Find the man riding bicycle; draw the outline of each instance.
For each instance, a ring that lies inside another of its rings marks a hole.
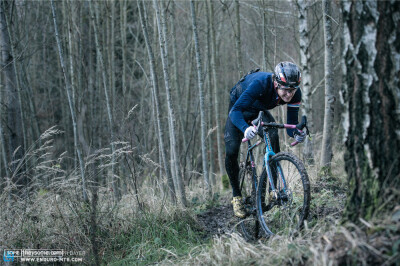
[[[264,111],[263,122],[276,122],[268,110],[272,109],[279,105],[283,105],[287,104],[287,124],[298,124],[298,114],[301,101],[301,91],[299,86],[301,79],[301,74],[299,69],[296,64],[289,62],[281,62],[275,68],[274,73],[264,72],[259,72],[259,69],[250,72],[242,78],[232,89],[230,93],[230,97],[229,114],[226,123],[224,137],[226,150],[225,167],[231,183],[233,195],[232,203],[235,216],[242,218],[246,217],[246,211],[244,207],[240,190],[238,176],[239,171],[238,156],[242,138],[252,139],[258,133],[256,128],[248,123],[257,117],[259,111]],[[270,131],[271,144],[275,152],[280,152],[279,141],[279,137],[276,129]],[[290,137],[294,137],[298,142],[303,142],[307,133],[293,129],[287,129],[287,133]]]

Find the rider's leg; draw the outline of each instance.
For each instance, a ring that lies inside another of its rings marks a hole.
[[[241,138],[243,134],[231,121],[229,117],[228,118],[226,124],[224,137],[225,141],[225,147],[226,151],[225,164],[226,170],[229,177],[230,181],[232,187],[233,197],[242,196],[239,188],[239,182],[238,178],[239,170],[238,158],[240,147],[241,142]]]
[[[238,156],[240,148],[241,140],[243,133],[235,127],[228,116],[225,130],[225,135],[224,135],[226,151],[225,164],[226,170],[229,177],[230,181],[232,187],[233,197],[232,203],[235,216],[241,218],[245,218],[247,214],[243,202],[239,186],[239,179],[238,175],[239,173]]]

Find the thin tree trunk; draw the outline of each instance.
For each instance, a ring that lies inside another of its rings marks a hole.
[[[11,47],[5,13],[6,12],[5,5],[10,3],[2,1],[0,4],[0,44],[1,50],[2,68],[4,75],[4,80],[5,99],[7,110],[7,127],[9,132],[8,137],[8,152],[10,155],[10,162],[22,159],[24,151],[23,146],[22,124],[21,115],[21,109],[18,92],[18,88],[16,84],[16,79],[13,58],[11,52]],[[17,163],[11,163],[11,172],[15,177],[18,171],[17,167]],[[16,180],[20,186],[25,185],[25,180],[19,179],[21,180]],[[15,158],[11,158],[13,154]]]
[[[188,69],[188,74],[185,74],[186,79],[185,80],[185,86],[184,86],[186,93],[185,97],[184,114],[185,114],[184,125],[185,130],[184,133],[187,139],[187,143],[185,147],[184,146],[184,151],[182,155],[184,161],[183,166],[184,164],[184,170],[189,169],[190,171],[193,169],[192,165],[192,161],[188,151],[191,141],[192,135],[189,136],[190,130],[191,125],[188,123],[194,119],[189,119],[190,114],[190,110],[191,104],[190,106],[191,97],[193,93],[193,89],[191,83],[193,78],[194,66],[194,51],[193,44],[190,44],[190,48],[188,52],[188,67],[185,69]],[[187,180],[190,180],[191,174],[187,178]]]
[[[40,129],[39,122],[37,118],[37,114],[36,110],[34,93],[33,93],[29,76],[29,72],[26,71],[25,76],[26,74],[27,84],[26,83],[27,91],[27,96],[29,103],[29,113],[30,117],[29,117],[33,133],[32,135],[35,140],[39,140],[39,146],[41,146],[41,140],[39,139],[40,133]]]
[[[168,117],[169,126],[170,132],[169,131],[170,143],[170,155],[171,171],[174,181],[176,191],[179,191],[179,186],[177,178],[178,174],[177,160],[175,158],[177,147],[172,143],[176,143],[176,135],[172,135],[171,128],[175,128],[175,118]],[[161,25],[162,38],[164,42],[164,53],[166,60],[166,64],[169,68],[168,58],[169,59],[167,38],[166,17],[164,10],[164,1],[159,2],[160,6],[160,10],[159,14],[161,18]],[[169,86],[169,91],[171,106],[174,106],[173,93],[174,89]],[[168,78],[168,82],[170,80],[169,69],[168,67]],[[164,77],[166,76],[165,71],[164,73]],[[156,15],[156,22],[158,18]],[[159,39],[161,38],[159,32]],[[157,28],[160,27],[159,23]],[[160,55],[163,56],[163,54]]]
[[[206,4],[207,29],[207,76],[208,98],[208,104],[207,104],[209,128],[213,130],[214,124],[212,111],[213,107],[213,99],[212,101],[213,93],[212,79],[211,64],[211,56],[212,58],[211,51],[211,31],[209,5],[209,1],[207,1]],[[208,144],[210,157],[209,159],[210,163],[209,166],[210,166],[209,170],[212,186],[215,186],[216,184],[214,165],[214,155],[215,155],[213,147],[214,147],[213,136],[215,135],[212,133],[208,133]]]
[[[0,132],[1,152],[2,157],[1,159],[3,160],[5,172],[6,174],[5,178],[10,178],[10,175],[8,167],[9,167],[8,163],[6,146],[6,142],[4,136],[2,124],[2,120],[0,118]],[[3,116],[3,110],[2,105],[3,107],[2,96],[2,90],[0,90],[0,113],[2,118]],[[2,84],[2,75],[0,75],[0,84]]]
[[[240,7],[239,0],[235,0],[235,4],[236,20],[236,24],[235,39],[236,57],[237,55],[238,68],[239,78],[242,77],[243,73],[242,57],[241,46],[241,40],[240,21]]]
[[[163,69],[166,92],[167,102],[169,126],[170,138],[171,143],[170,143],[172,154],[172,160],[171,165],[175,170],[175,178],[176,182],[180,195],[180,199],[183,206],[187,206],[185,191],[185,186],[182,178],[180,174],[179,175],[180,170],[178,164],[178,158],[176,150],[176,144],[175,121],[175,117],[171,95],[171,90],[169,80],[169,72],[168,57],[167,52],[168,46],[167,39],[164,33],[166,32],[166,27],[164,19],[162,24],[160,17],[165,18],[164,9],[161,9],[161,14],[156,0],[153,0],[153,5],[156,12],[157,24],[159,38],[159,42],[161,54],[161,58]]]
[[[23,106],[21,93],[22,89],[20,83],[20,78],[18,69],[17,64],[18,60],[13,60],[12,67],[13,65],[13,70],[15,77],[15,82],[17,92],[18,100],[18,105],[21,124],[22,134],[22,138],[23,142],[22,151],[25,151],[28,147],[28,142],[24,120],[24,114],[22,106]],[[7,12],[4,12],[6,25],[7,32],[9,37],[10,47],[10,52],[11,58],[15,59],[14,44],[10,28],[11,22],[7,15]],[[28,163],[30,162],[25,162]]]
[[[55,9],[54,5],[54,1],[52,0],[51,3],[53,17],[55,34],[56,39],[58,48],[60,62],[63,73],[68,100],[70,109],[73,127],[74,141],[74,145],[78,158],[80,167],[80,171],[82,182],[82,188],[83,198],[85,202],[88,202],[88,198],[86,188],[86,184],[83,159],[80,148],[78,144],[77,131],[76,120],[75,109],[71,90],[71,86],[67,77],[65,65],[62,51],[61,44],[58,32]]]
[[[128,62],[126,57],[127,51],[127,39],[126,35],[127,27],[127,0],[120,0],[120,28],[121,42],[122,64],[122,71],[121,75],[122,85],[122,106],[123,116],[125,116],[128,109],[127,103],[129,98],[127,90],[126,72]],[[124,182],[120,184],[122,187],[122,193],[125,194],[127,193],[128,183],[126,167],[121,166],[120,165],[121,172],[120,176],[122,177]],[[133,58],[133,62],[135,62],[135,58]],[[136,51],[139,49],[135,49],[135,53]],[[137,45],[136,42],[135,40],[135,45]]]
[[[110,1],[111,9],[111,15],[110,19],[111,25],[111,30],[110,34],[111,40],[109,48],[110,60],[109,67],[111,91],[111,116],[113,120],[116,119],[116,100],[117,98],[116,87],[115,70],[116,72],[115,63],[115,22],[116,16],[115,5],[115,1]],[[120,179],[118,169],[116,166],[117,162],[116,163],[114,154],[112,160],[113,162],[111,166],[112,168],[112,177],[113,175],[112,182],[116,184],[114,184],[113,189],[118,190],[113,192],[118,200],[120,200],[121,196]],[[116,146],[113,144],[116,140],[115,135],[115,129],[112,130],[114,136],[111,137],[112,145]],[[113,128],[114,123],[110,124]],[[115,148],[114,146],[114,152]]]
[[[149,40],[147,28],[147,18],[144,10],[142,6],[144,3],[138,0],[138,7],[140,19],[149,59],[150,70],[152,86],[152,93],[154,98],[154,102],[155,106],[158,137],[160,153],[161,155],[165,173],[166,174],[169,191],[170,196],[173,203],[176,203],[176,194],[173,179],[170,171],[170,167],[167,161],[167,157],[166,152],[164,148],[164,138],[163,127],[161,123],[160,112],[160,108],[159,104],[160,100],[159,94],[158,81],[155,65],[155,60],[152,48]]]
[[[212,1],[208,0],[210,16],[209,14],[210,22],[209,22],[211,30],[211,47],[212,51],[211,58],[211,70],[213,79],[212,80],[214,107],[214,112],[216,124],[217,130],[216,128],[218,158],[219,172],[221,176],[225,173],[224,163],[223,159],[222,136],[222,130],[220,118],[220,105],[218,89],[217,80],[218,82],[217,75],[217,68],[216,64],[217,58],[217,52],[215,31],[214,14],[214,5]]]
[[[102,76],[104,90],[106,98],[106,102],[108,119],[109,126],[111,137],[111,147],[112,157],[111,161],[112,167],[111,177],[112,187],[114,194],[115,201],[118,202],[120,199],[120,194],[117,182],[115,178],[114,172],[115,156],[114,133],[112,112],[111,103],[109,98],[109,94],[107,86],[107,80],[105,71],[104,66],[102,53],[100,49],[100,45],[98,39],[97,25],[94,12],[92,7],[92,3],[89,1],[89,7],[90,11],[91,19],[93,25],[95,41],[97,57],[99,61],[100,69]],[[97,4],[95,8],[97,9]],[[98,13],[96,10],[96,14]]]
[[[325,106],[324,119],[323,138],[322,142],[321,163],[321,167],[325,168],[326,171],[330,172],[330,164],[333,156],[332,151],[333,126],[334,118],[334,104],[335,100],[333,88],[333,65],[332,61],[333,51],[332,24],[331,26],[331,5],[329,0],[323,0],[322,4],[323,6],[324,29],[325,51]]]
[[[303,104],[302,114],[308,117],[308,128],[313,132],[312,102],[311,97],[311,90],[312,92],[311,84],[312,82],[311,77],[311,73],[309,67],[311,65],[310,58],[310,45],[308,25],[307,17],[308,3],[304,0],[297,0],[298,14],[299,31],[300,43],[300,66],[302,70],[302,106]],[[313,141],[306,137],[303,153],[305,158],[309,163],[313,163],[314,159],[313,150]]]
[[[175,96],[174,94],[176,101],[179,101],[183,96],[183,92],[182,92],[179,80],[178,73],[178,66],[177,47],[175,27],[175,3],[173,0],[171,4],[171,9],[170,14],[171,12],[171,26],[172,44],[173,60],[174,64],[173,65],[173,85],[175,89]],[[186,146],[187,142],[186,138],[185,129],[183,126],[183,116],[182,105],[178,103],[177,106],[177,110],[179,114],[178,117],[179,126],[182,139],[181,152]]]
[[[126,57],[127,49],[127,38],[126,34],[127,26],[127,0],[120,0],[120,30],[121,38],[122,66],[122,78],[121,76],[122,84],[122,90],[123,96],[122,94],[123,106],[123,110],[125,113],[128,108],[127,107],[127,96],[128,98],[127,91],[126,73],[127,63],[127,55]]]
[[[263,66],[263,70],[266,71],[267,67],[267,15],[265,9],[265,0],[263,0],[262,3],[262,8],[263,28]]]
[[[84,152],[88,155],[89,153],[89,146],[86,141],[84,137],[83,128],[83,122],[85,114],[86,109],[85,105],[80,97],[81,93],[77,93],[77,88],[78,88],[76,80],[76,73],[75,68],[74,57],[77,53],[76,43],[78,43],[76,40],[76,35],[74,34],[73,25],[76,21],[76,17],[75,12],[76,3],[72,1],[69,1],[63,5],[65,10],[64,12],[67,16],[68,34],[69,59],[70,63],[71,90],[75,92],[75,96],[73,99],[74,103],[78,102],[76,108],[78,108],[76,120],[77,128],[78,140]],[[69,13],[65,5],[68,5],[70,11]],[[82,107],[80,106],[82,102]]]
[[[206,135],[206,123],[204,102],[204,98],[203,77],[201,59],[197,28],[196,16],[194,4],[194,1],[191,1],[191,11],[193,31],[193,35],[195,46],[197,67],[198,85],[199,89],[200,107],[201,129],[201,145],[202,153],[203,175],[207,191],[210,198],[212,197],[212,189],[211,185],[209,181],[208,168],[207,152]]]

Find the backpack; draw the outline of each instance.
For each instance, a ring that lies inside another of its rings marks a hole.
[[[231,89],[230,94],[230,99],[231,103],[234,103],[239,98],[243,91],[243,89],[241,85],[241,81],[242,83],[248,75],[255,73],[261,70],[259,69],[261,68],[257,68],[250,71],[242,77],[236,85]]]

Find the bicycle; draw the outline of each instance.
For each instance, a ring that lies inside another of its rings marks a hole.
[[[302,228],[309,214],[310,202],[310,184],[306,170],[303,164],[298,157],[291,153],[285,152],[274,153],[271,145],[269,133],[270,129],[278,129],[289,128],[302,130],[306,127],[308,135],[307,121],[304,115],[301,122],[297,125],[279,124],[274,122],[266,123],[262,122],[263,112],[261,111],[258,117],[251,122],[257,129],[261,127],[263,135],[263,141],[260,140],[252,145],[250,140],[245,139],[241,140],[248,143],[247,155],[245,161],[240,164],[239,178],[239,182],[245,207],[248,215],[239,222],[242,234],[246,240],[255,240],[262,237],[269,237],[276,234],[292,233]],[[258,146],[264,142],[265,148],[262,172],[258,178],[256,166],[253,154],[253,149]],[[293,142],[290,146],[295,146],[299,142]],[[269,192],[266,198],[267,191]]]

